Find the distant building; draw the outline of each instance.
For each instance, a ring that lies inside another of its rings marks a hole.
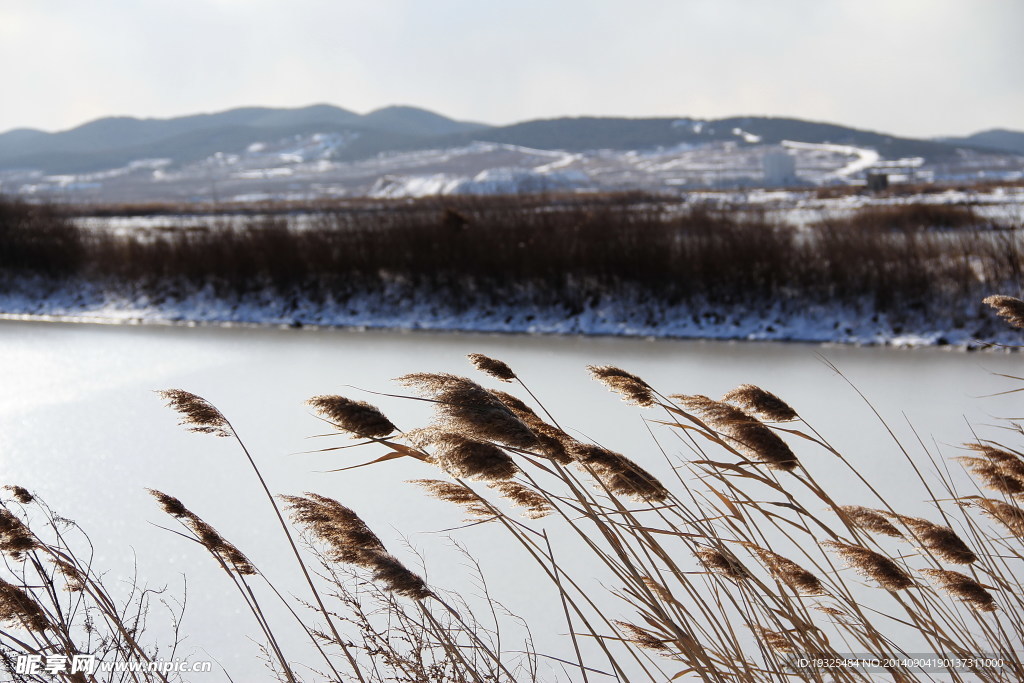
[[[795,158],[786,152],[782,151],[772,151],[762,155],[763,181],[766,186],[789,186],[799,184],[795,168]]]

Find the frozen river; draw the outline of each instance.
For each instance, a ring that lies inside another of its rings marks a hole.
[[[294,494],[312,490],[337,499],[359,512],[394,552],[415,565],[404,544],[424,551],[432,580],[459,587],[463,562],[436,531],[460,525],[461,511],[428,498],[404,480],[439,476],[426,465],[400,460],[343,473],[322,472],[380,455],[371,449],[305,455],[299,452],[346,443],[345,438],[307,440],[324,429],[303,402],[312,395],[337,393],[379,404],[399,427],[422,426],[430,412],[421,402],[374,396],[361,390],[401,393],[391,379],[408,372],[443,371],[469,375],[488,386],[497,384],[472,370],[464,355],[477,351],[509,362],[565,428],[621,452],[657,471],[661,457],[637,409],[624,404],[587,376],[587,364],[614,364],[641,376],[664,393],[719,395],[741,383],[755,383],[783,397],[890,496],[901,496],[898,449],[870,409],[819,357],[832,361],[871,401],[913,453],[921,451],[914,430],[932,451],[950,454],[996,416],[1019,415],[1014,397],[978,398],[1017,386],[991,373],[1021,374],[1019,356],[1012,354],[768,344],[594,338],[220,328],[130,327],[4,322],[0,324],[0,483],[26,486],[87,530],[97,548],[97,567],[111,569],[111,583],[127,575],[136,555],[142,579],[181,594],[181,574],[188,574],[184,652],[197,659],[216,658],[239,682],[265,679],[252,642],[253,620],[214,563],[198,548],[154,526],[171,524],[144,489],[157,488],[177,497],[231,540],[284,589],[303,592],[259,485],[232,441],[187,433],[152,391],[175,386],[206,397],[225,413],[249,447],[275,492]],[[530,571],[512,571],[517,555],[492,530],[476,527],[455,533],[483,563],[497,597],[539,624],[558,610],[554,596],[516,602],[532,589]],[[541,650],[547,633],[540,624],[534,634]],[[163,614],[154,613],[152,621],[157,630]]]

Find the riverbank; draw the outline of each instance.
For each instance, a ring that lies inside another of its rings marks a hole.
[[[911,313],[897,317],[872,311],[869,305],[800,305],[782,302],[759,308],[740,305],[722,306],[710,302],[667,304],[640,295],[596,300],[576,309],[555,305],[519,306],[514,303],[481,302],[479,306],[449,303],[430,294],[395,285],[387,291],[350,296],[340,300],[330,297],[314,300],[297,293],[283,296],[269,289],[242,295],[224,295],[208,287],[185,294],[174,287],[129,293],[91,281],[49,282],[38,280],[7,281],[0,295],[0,319],[124,325],[185,325],[381,329],[547,335],[568,335],[826,343],[907,348],[941,346],[972,350],[992,344],[1020,344],[1020,333],[1001,324],[993,312],[979,301],[941,317]]]
[[[125,214],[124,221],[101,225],[76,222],[70,209],[0,201],[0,315],[95,322],[312,326],[516,333],[823,342],[870,345],[975,347],[977,339],[1015,344],[1017,338],[998,325],[981,299],[994,293],[1019,296],[1024,266],[1024,232],[1018,222],[969,204],[913,203],[869,206],[809,221],[759,208],[671,202],[641,195],[606,195],[589,197],[449,198],[330,208],[299,214],[269,212],[220,220],[149,225],[143,216]]]

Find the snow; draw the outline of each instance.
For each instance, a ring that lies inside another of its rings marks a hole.
[[[591,183],[587,175],[579,171],[540,171],[536,169],[510,168],[494,168],[485,170],[471,177],[438,174],[423,176],[387,176],[378,180],[368,195],[375,198],[396,198],[444,195],[476,195],[519,194],[532,192],[567,191],[590,188]]]
[[[357,132],[307,134],[257,141],[236,153],[221,152],[196,162],[172,164],[165,160],[140,160],[117,168],[90,173],[46,176],[33,170],[0,171],[0,191],[71,202],[229,199],[235,196],[266,192],[275,200],[299,191],[308,197],[365,196],[384,178],[420,178],[406,194],[395,190],[397,196],[420,196],[431,183],[444,188],[442,177],[469,182],[486,170],[522,168],[541,174],[572,171],[586,174],[589,186],[605,190],[677,190],[683,186],[694,188],[754,187],[764,181],[762,160],[766,153],[786,149],[793,156],[799,181],[808,185],[853,184],[864,171],[877,168],[894,175],[911,172],[915,181],[948,180],[956,182],[1024,178],[1024,158],[964,150],[958,158],[938,164],[915,158],[884,160],[876,150],[851,146],[788,141],[782,146],[769,144],[741,127],[732,128],[733,139],[716,141],[705,135],[713,131],[700,119],[685,118],[672,121],[671,126],[693,134],[684,144],[652,149],[567,151],[479,141],[456,147],[387,152],[365,159],[347,160],[339,153],[360,136]],[[481,186],[466,182],[464,186],[478,192]]]
[[[851,146],[822,143],[809,143],[784,140],[781,144],[785,147],[796,150],[817,150],[836,153],[855,158],[844,166],[834,171],[832,175],[837,178],[846,179],[871,167],[881,160],[881,156],[876,150]]]
[[[744,141],[749,143],[754,144],[761,142],[762,138],[760,136],[744,131],[740,128],[737,127],[732,130],[733,135],[743,138]]]
[[[866,306],[840,305],[775,304],[767,307],[735,306],[725,308],[712,302],[666,305],[629,292],[589,302],[582,310],[570,311],[558,305],[537,306],[490,303],[472,307],[448,306],[443,299],[396,281],[378,291],[353,295],[341,300],[314,301],[301,296],[281,295],[265,290],[233,298],[218,297],[209,286],[182,295],[180,288],[169,288],[162,294],[113,293],[92,282],[78,282],[58,287],[38,281],[17,283],[0,289],[0,319],[119,324],[377,328],[472,332],[587,335],[734,340],[787,341],[911,347],[940,345],[958,348],[977,348],[977,339],[1011,345],[1021,343],[1020,332],[1001,324],[990,311],[977,305],[952,312],[944,319],[920,316],[915,321],[895,323]]]

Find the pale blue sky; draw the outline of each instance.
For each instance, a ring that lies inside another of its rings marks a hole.
[[[677,116],[778,115],[836,122],[911,136],[964,134],[998,126],[1024,130],[1024,1],[1005,0],[374,0],[0,0],[0,131],[23,126],[55,131],[106,115],[163,117],[249,105],[292,106],[329,102],[361,113],[390,104],[411,104],[461,119],[498,123],[566,115]]]

